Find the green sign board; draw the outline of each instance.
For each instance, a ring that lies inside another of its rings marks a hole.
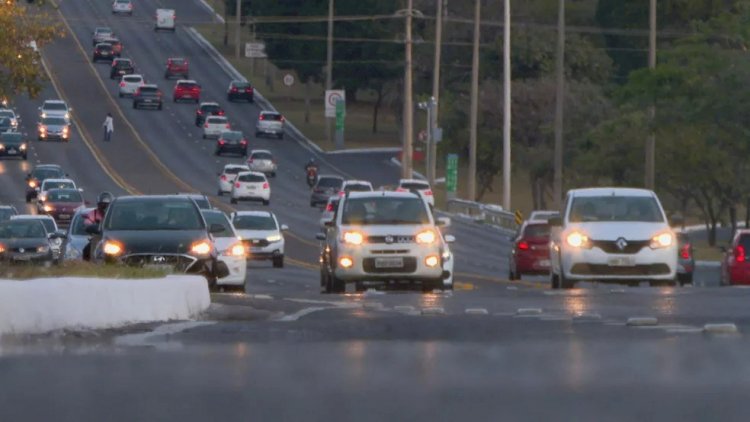
[[[457,189],[458,169],[458,154],[448,154],[447,157],[446,169],[445,184],[447,192],[455,194]]]
[[[335,129],[338,131],[342,131],[344,130],[345,106],[345,101],[339,99],[336,103]]]

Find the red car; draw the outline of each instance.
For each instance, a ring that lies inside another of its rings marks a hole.
[[[535,275],[545,275],[549,274],[550,266],[549,247],[550,237],[550,229],[549,224],[545,221],[526,221],[519,230],[518,235],[514,241],[509,264],[509,278],[512,280],[520,279],[524,274]]]
[[[725,253],[721,265],[721,285],[729,285],[750,284],[750,230],[744,229],[736,232],[729,249],[725,249]]]
[[[189,78],[189,63],[187,59],[174,57],[175,58],[168,58],[166,63],[165,76],[164,74],[165,80],[175,76],[181,77],[186,79]]]
[[[193,80],[178,80],[174,87],[173,96],[173,102],[187,99],[197,103],[200,101],[201,90],[201,86],[197,82]]]
[[[45,200],[42,209],[45,214],[52,216],[59,226],[65,226],[69,225],[72,218],[76,211],[80,208],[86,206],[86,204],[79,190],[75,189],[51,189],[47,191]]]

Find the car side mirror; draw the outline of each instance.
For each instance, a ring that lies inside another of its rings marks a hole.
[[[444,239],[446,243],[454,243],[456,240],[455,236],[449,234],[444,236]]]
[[[438,217],[436,223],[437,226],[442,227],[449,227],[451,223],[451,221],[449,217]]]
[[[289,227],[287,225],[283,224],[280,227],[281,231],[288,231],[289,229]]]
[[[85,228],[86,233],[92,235],[97,235],[101,234],[101,230],[99,226],[100,225],[90,225]]]
[[[561,227],[562,225],[562,221],[561,217],[553,217],[548,220],[548,224],[552,227]]]
[[[316,239],[321,241],[325,241],[327,237],[325,233],[321,232],[317,232],[315,236]]]
[[[210,233],[212,234],[216,234],[221,233],[224,231],[224,227],[220,224],[211,224],[209,228]]]

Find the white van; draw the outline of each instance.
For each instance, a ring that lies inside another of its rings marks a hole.
[[[176,17],[175,10],[171,9],[156,9],[156,21],[154,29],[155,31],[162,30],[169,30],[173,32],[175,31],[175,19]]]

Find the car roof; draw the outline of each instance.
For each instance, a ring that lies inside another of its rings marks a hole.
[[[247,174],[263,176],[265,179],[265,174],[261,172],[253,171],[246,171],[238,173],[238,177],[242,175],[247,175]]]
[[[15,206],[7,204],[0,204],[0,208],[5,209],[5,208],[12,209],[16,210]]]
[[[357,180],[352,179],[348,180],[345,180],[344,183],[345,185],[352,184],[364,184],[372,186],[371,182],[364,180]]]
[[[233,214],[236,216],[255,216],[272,217],[274,216],[273,212],[268,211],[252,210],[239,210],[241,211],[237,211]]]
[[[123,57],[118,57],[113,60],[116,62],[132,62],[132,59]]]
[[[219,106],[219,103],[217,102],[201,102],[200,105],[200,107],[207,106]]]
[[[107,31],[112,32],[112,29],[109,27],[96,27],[95,30],[95,32],[100,32]]]
[[[243,168],[248,170],[246,171],[251,171],[249,170],[249,166],[242,164],[226,164],[224,167],[225,171],[226,169],[235,168]]]
[[[151,88],[158,89],[158,86],[155,84],[144,84],[140,86],[142,87],[140,88]]]
[[[45,100],[43,104],[66,104],[65,101],[61,100],[57,99],[59,100]]]
[[[569,193],[572,197],[587,197],[610,196],[630,196],[651,197],[655,196],[654,192],[650,190],[638,188],[605,187],[604,187],[598,188],[587,188],[570,190]]]
[[[401,179],[399,180],[399,184],[406,183],[416,183],[427,184],[429,187],[429,183],[428,182],[424,180],[411,178],[412,179]]]
[[[127,74],[122,76],[123,78],[130,77],[138,77],[142,79],[144,78],[142,74]]]
[[[176,81],[176,85],[184,83],[188,83],[197,84],[197,82],[196,80],[186,79],[181,79]]]
[[[269,115],[273,114],[274,115],[278,115],[282,114],[276,111],[261,111],[260,114]]]
[[[208,197],[204,194],[200,193],[180,193],[173,194],[179,196],[184,196],[194,198],[202,198],[200,199],[207,198]]]
[[[349,198],[377,198],[381,197],[394,198],[422,198],[415,193],[407,192],[381,191],[370,191],[368,192],[350,192],[348,195]]]
[[[111,47],[113,45],[109,42],[99,42],[101,43],[97,43],[96,46],[97,47],[103,46],[107,46]]]
[[[212,115],[207,117],[207,120],[215,120],[213,121],[220,120],[227,120],[229,119],[225,116],[216,115]]]
[[[56,164],[39,164],[34,167],[34,170],[39,169],[60,169],[61,171],[62,167],[60,165]]]
[[[162,194],[160,195],[127,195],[119,196],[115,198],[115,202],[129,202],[142,200],[157,201],[173,200],[176,198],[184,199],[186,201],[191,201],[191,199],[182,194]]]
[[[250,151],[250,153],[251,155],[255,153],[267,153],[273,155],[270,150],[264,149],[254,149]]]
[[[322,179],[323,178],[334,178],[339,179],[343,181],[344,179],[343,177],[336,175],[328,174],[324,174],[326,175],[320,175],[318,176],[318,180]]]
[[[69,178],[47,178],[49,179],[44,179],[46,180],[42,183],[53,182],[51,183],[60,182],[70,182],[74,184],[76,183],[71,179]]]
[[[36,215],[28,214],[19,214],[21,215],[11,216],[11,219],[35,219],[42,220],[40,219],[51,220],[55,221],[54,220],[53,216],[37,214]]]

